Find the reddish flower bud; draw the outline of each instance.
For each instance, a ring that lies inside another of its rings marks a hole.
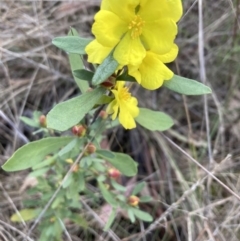
[[[84,136],[86,133],[86,128],[84,126],[80,125],[77,125],[72,127],[72,131],[73,135],[80,137]]]
[[[110,178],[116,179],[120,177],[121,175],[120,171],[115,168],[111,168],[108,170],[108,174]]]
[[[107,119],[108,115],[108,114],[105,110],[101,110],[100,114],[99,112],[99,117],[101,117],[103,119]]]
[[[87,154],[91,154],[96,152],[96,148],[94,144],[93,143],[89,143],[87,147],[86,152]]]
[[[114,86],[115,84],[115,80],[116,78],[112,76],[110,76],[107,80],[100,84],[103,86],[107,88],[110,88]]]
[[[140,199],[136,196],[133,195],[129,197],[128,202],[130,205],[136,207],[134,206],[138,206],[139,202]]]
[[[45,115],[41,115],[39,118],[39,123],[41,127],[47,127],[46,115],[45,117]]]
[[[79,165],[77,164],[73,166],[72,171],[73,172],[75,173],[78,172],[79,168]]]

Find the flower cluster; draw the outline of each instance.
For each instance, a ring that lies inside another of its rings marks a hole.
[[[92,29],[95,38],[85,49],[88,56],[88,61],[97,64],[101,64],[106,57],[112,52],[114,58],[119,64],[120,68],[126,66],[128,70],[128,74],[136,79],[137,82],[146,89],[153,90],[158,88],[163,84],[164,80],[169,80],[173,77],[173,73],[165,64],[173,61],[176,57],[178,53],[178,47],[174,42],[177,32],[177,22],[180,18],[182,14],[182,5],[181,0],[103,0],[100,11],[95,15],[95,20]],[[108,109],[114,113],[112,117],[116,118],[118,108],[120,122],[126,128],[134,128],[134,124],[133,117],[136,117],[137,112],[135,107],[133,112],[123,104],[126,100],[122,98],[120,93],[124,88],[122,83],[116,85],[116,88],[112,91],[116,99],[110,104]],[[132,103],[136,104],[136,100],[131,99]],[[126,111],[127,114],[122,114]]]
[[[95,22],[92,28],[95,39],[86,48],[89,62],[100,64],[109,54],[113,50],[113,56],[121,66],[128,66],[129,75],[133,76],[144,88],[151,90],[157,89],[162,85],[164,80],[170,80],[173,76],[173,72],[166,67],[165,63],[171,62],[176,58],[178,51],[178,47],[174,44],[174,40],[177,33],[177,27],[176,23],[180,18],[182,14],[182,5],[181,0],[125,0],[121,1],[117,0],[103,0],[100,11],[95,15]]]

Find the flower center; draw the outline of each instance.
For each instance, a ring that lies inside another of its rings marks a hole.
[[[122,100],[127,101],[131,98],[131,94],[129,92],[129,88],[125,87],[123,88],[119,91],[119,99]]]
[[[131,22],[130,22],[128,26],[129,30],[131,30],[131,37],[134,39],[138,37],[142,34],[142,29],[145,23],[139,15],[135,15],[135,16]]]

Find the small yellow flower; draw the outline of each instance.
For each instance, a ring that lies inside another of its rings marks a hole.
[[[134,118],[138,116],[139,112],[139,108],[137,106],[138,102],[136,98],[131,96],[131,95],[128,88],[124,86],[126,82],[122,81],[117,81],[115,88],[111,90],[115,97],[113,101],[108,105],[107,110],[106,110],[108,114],[112,114],[112,120],[116,119],[117,115],[119,119],[119,121],[123,126],[126,129],[131,129],[136,127],[136,124]]]
[[[157,88],[161,87],[164,81],[165,80],[169,80],[173,77],[174,73],[163,63],[169,63],[173,61],[176,57],[178,53],[178,49],[177,45],[174,44],[169,52],[165,54],[161,55],[156,54],[150,51],[147,51],[146,55],[141,64],[138,66],[129,65],[128,67],[128,71],[129,75],[133,76],[137,81],[140,84],[145,88],[151,90],[157,89]]]
[[[146,51],[149,50],[157,54],[161,55],[165,54],[171,50],[177,31],[177,27],[176,23],[182,15],[182,7],[181,0],[108,0],[102,0],[101,10],[95,15],[95,23],[93,24],[92,31],[96,38],[96,39],[87,46],[86,51],[89,57],[88,62],[99,63],[115,48],[113,56],[120,65],[131,65],[135,66],[140,65],[146,55]],[[101,48],[101,51],[94,51],[95,47]]]

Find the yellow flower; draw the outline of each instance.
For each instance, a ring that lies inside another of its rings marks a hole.
[[[95,22],[93,25],[92,31],[96,38],[86,49],[89,56],[89,62],[99,63],[106,57],[113,48],[115,48],[113,56],[120,65],[131,65],[136,66],[141,64],[146,55],[146,49],[156,54],[163,55],[170,51],[172,47],[177,31],[176,23],[182,15],[182,7],[181,0],[102,0],[101,10],[95,15]],[[102,51],[95,52],[95,57],[92,55],[94,54],[93,47],[97,45]]]
[[[112,120],[116,119],[116,118],[118,114],[119,121],[123,126],[126,129],[131,129],[136,127],[136,124],[134,118],[138,116],[139,112],[139,108],[137,106],[138,102],[136,98],[131,96],[131,95],[128,88],[124,86],[126,82],[122,81],[117,81],[115,88],[111,90],[114,95],[114,100],[108,105],[107,110],[106,110],[108,114],[112,114]]]
[[[133,76],[137,81],[140,84],[145,88],[151,90],[157,89],[157,88],[161,87],[164,81],[165,80],[169,80],[174,76],[173,72],[163,63],[168,63],[173,61],[176,57],[178,53],[178,49],[177,45],[174,44],[171,50],[167,53],[162,55],[158,55],[150,51],[147,51],[145,57],[140,65],[138,66],[129,65],[128,67],[128,71],[129,75]]]

